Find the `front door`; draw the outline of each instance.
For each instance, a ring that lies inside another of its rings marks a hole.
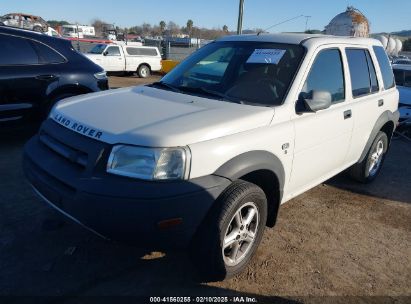
[[[295,138],[295,146],[292,173],[290,179],[290,192],[294,196],[299,194],[337,173],[346,163],[347,154],[350,144],[353,126],[353,121],[350,106],[346,101],[346,95],[343,62],[340,48],[319,48],[301,91],[300,100],[311,97],[313,91],[326,91],[330,93],[332,102],[331,106],[327,109],[312,113],[303,112],[294,116]]]
[[[103,59],[103,68],[107,71],[113,72],[124,71],[125,66],[124,57],[123,57],[119,46],[109,46],[104,53],[105,55]]]

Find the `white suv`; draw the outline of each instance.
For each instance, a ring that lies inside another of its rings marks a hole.
[[[225,37],[203,47],[180,64],[160,81],[151,85],[127,88],[70,98],[57,104],[37,135],[28,142],[25,148],[24,166],[26,174],[37,193],[53,207],[102,236],[160,247],[188,243],[194,261],[211,278],[220,279],[234,275],[243,270],[255,251],[263,235],[264,228],[274,226],[280,205],[348,168],[355,179],[365,183],[373,180],[379,173],[398,119],[398,93],[387,56],[380,42],[370,39],[288,34]]]

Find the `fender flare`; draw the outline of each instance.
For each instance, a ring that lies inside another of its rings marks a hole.
[[[225,163],[216,170],[214,174],[231,180],[232,181],[236,180],[243,176],[255,171],[262,170],[266,170],[270,171],[274,173],[278,180],[279,186],[279,198],[281,203],[283,192],[285,180],[285,171],[281,161],[278,157],[271,153],[266,151],[260,150],[251,151],[240,154]]]
[[[362,162],[365,158],[377,134],[387,122],[392,122],[394,125],[394,130],[399,118],[399,112],[397,111],[393,113],[391,111],[387,110],[380,115],[375,124],[371,132],[363,151],[359,160],[358,163]],[[387,134],[388,136],[389,142],[390,142],[392,134]]]

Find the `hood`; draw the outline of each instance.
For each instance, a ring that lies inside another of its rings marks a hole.
[[[167,91],[145,86],[140,86],[83,95],[66,99],[58,103],[52,110],[51,118],[68,128],[85,135],[111,144],[122,143],[154,147],[166,147],[183,146],[194,143],[213,139],[265,126],[271,122],[274,114],[274,108],[238,104]]]

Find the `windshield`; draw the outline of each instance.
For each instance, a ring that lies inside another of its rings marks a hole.
[[[208,44],[186,59],[162,79],[162,83],[189,94],[195,94],[213,96],[218,99],[243,103],[271,106],[281,105],[304,54],[304,48],[299,45],[295,45],[261,42],[237,42],[216,42]]]
[[[76,32],[74,28],[64,27],[62,29],[64,34],[65,33],[74,33]]]
[[[107,45],[103,44],[98,44],[94,46],[88,53],[95,54],[102,54],[105,49]]]

